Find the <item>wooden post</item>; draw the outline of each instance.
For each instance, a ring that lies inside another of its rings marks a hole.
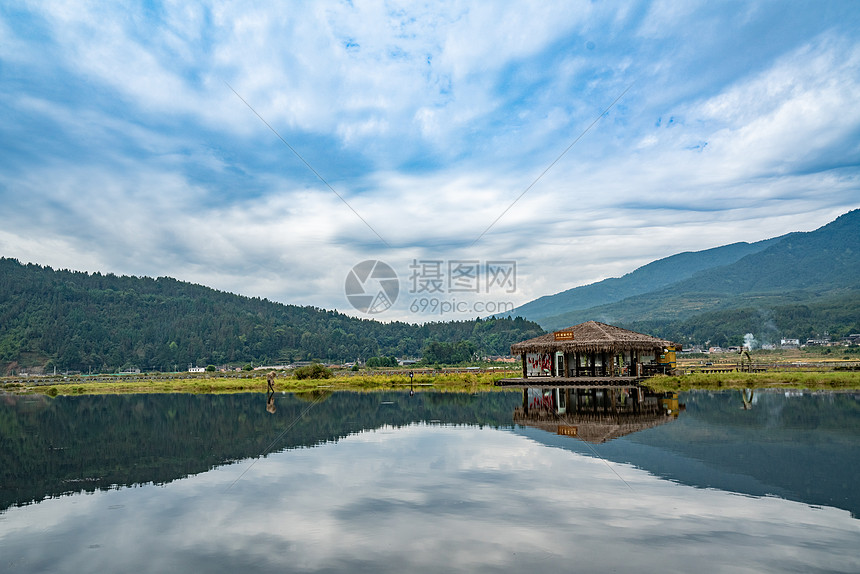
[[[527,379],[527,354],[528,353],[524,352],[521,354],[522,360],[522,377],[523,379]]]

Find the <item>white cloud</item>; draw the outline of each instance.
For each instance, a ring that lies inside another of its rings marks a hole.
[[[6,150],[26,160],[0,164],[0,198],[19,215],[4,228],[2,253],[56,266],[139,274],[170,275],[235,291],[290,302],[348,309],[342,290],[343,277],[356,262],[375,257],[397,265],[402,278],[412,258],[517,259],[520,278],[515,303],[629,271],[638,265],[676,252],[812,229],[859,204],[856,169],[860,52],[856,31],[823,18],[812,36],[807,27],[773,36],[753,68],[735,46],[773,16],[766,7],[742,13],[700,5],[655,4],[644,10],[563,3],[519,6],[450,3],[420,8],[382,3],[257,6],[225,2],[206,7],[170,2],[154,12],[132,7],[115,12],[84,4],[44,4],[29,16],[45,37],[29,39],[12,20],[0,20],[1,55],[12,79],[2,87],[10,121],[3,129]],[[477,242],[471,244],[631,82],[632,89]],[[296,158],[227,87],[225,80],[368,222],[370,229]],[[68,92],[51,90],[56,78],[70,85]],[[732,35],[710,33],[731,24]]]
[[[640,469],[542,445],[506,431],[487,428],[415,425],[364,431],[332,444],[271,454],[254,462],[244,461],[169,484],[61,497],[6,511],[2,538],[6,560],[49,561],[58,571],[113,570],[117,560],[150,571],[165,571],[187,562],[206,569],[205,559],[222,564],[252,564],[273,569],[350,570],[358,565],[393,571],[477,570],[483,567],[519,571],[540,565],[549,572],[563,570],[573,557],[584,570],[624,569],[633,564],[655,571],[682,570],[692,562],[711,572],[732,569],[767,571],[815,569],[824,564],[835,570],[848,569],[855,561],[856,520],[846,511],[771,498],[748,497],[714,489],[700,489],[655,477]],[[48,535],[51,546],[37,543]]]

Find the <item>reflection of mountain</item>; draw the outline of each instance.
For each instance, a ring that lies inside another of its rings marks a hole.
[[[419,393],[409,398],[408,391],[380,393],[335,393],[320,402],[301,400],[292,395],[276,394],[276,414],[266,413],[266,394],[214,395],[146,395],[55,397],[0,395],[0,509],[65,493],[144,483],[165,483],[233,461],[260,456],[272,445],[273,450],[312,446],[368,429],[434,421],[444,424],[511,426],[513,412],[524,403],[520,391],[482,394]],[[543,444],[637,466],[657,476],[689,485],[759,496],[771,494],[809,504],[833,506],[860,516],[860,490],[854,488],[860,469],[860,397],[847,394],[822,394],[788,397],[781,393],[756,391],[750,410],[745,410],[740,392],[721,393],[695,392],[680,396],[687,408],[675,421],[598,444],[588,443],[533,428],[517,427],[515,431]]]
[[[59,397],[0,395],[0,510],[64,493],[146,483],[166,483],[225,463],[263,455],[271,445],[273,450],[312,446],[339,439],[361,430],[438,420],[450,424],[510,425],[510,413],[520,400],[519,393],[503,392],[479,396],[451,393],[417,393],[411,398],[407,393],[336,393],[329,395],[305,395],[276,394],[276,413],[268,414],[266,394],[206,395],[177,394]]]
[[[751,410],[745,410],[741,392],[699,392],[682,394],[681,401],[686,404],[686,411],[673,423],[630,435],[598,446],[598,454],[607,460],[631,464],[663,478],[697,487],[714,488],[757,496],[774,495],[815,505],[825,505],[849,510],[854,517],[860,517],[860,491],[856,487],[856,478],[860,473],[860,396],[842,393],[788,396],[780,392],[756,391]],[[570,439],[530,429],[519,429],[518,433],[527,435],[539,442],[593,456],[592,448]]]
[[[678,413],[678,403],[677,394],[656,394],[639,387],[584,387],[542,388],[531,387],[523,389],[523,405],[514,410],[513,419],[516,424],[533,427],[597,444],[606,442],[630,434],[658,426],[675,419]]]

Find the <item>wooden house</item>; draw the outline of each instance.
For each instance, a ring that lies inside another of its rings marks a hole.
[[[589,380],[599,380],[604,384],[613,380],[620,382],[629,382],[660,372],[667,372],[675,368],[675,352],[682,348],[677,343],[595,321],[590,321],[561,330],[511,345],[511,355],[521,355],[522,365],[522,379],[505,379],[501,384],[533,384],[535,379],[552,380],[552,386],[560,384],[587,384]]]

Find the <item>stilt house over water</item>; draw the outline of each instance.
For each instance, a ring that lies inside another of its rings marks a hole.
[[[620,382],[652,375],[659,372],[667,372],[675,367],[675,352],[681,349],[680,344],[595,321],[589,321],[568,328],[511,345],[511,355],[521,354],[522,359],[522,379],[505,379],[504,384],[534,384],[536,380],[552,378],[552,384],[586,384],[589,379],[601,379],[604,385],[609,377]]]

